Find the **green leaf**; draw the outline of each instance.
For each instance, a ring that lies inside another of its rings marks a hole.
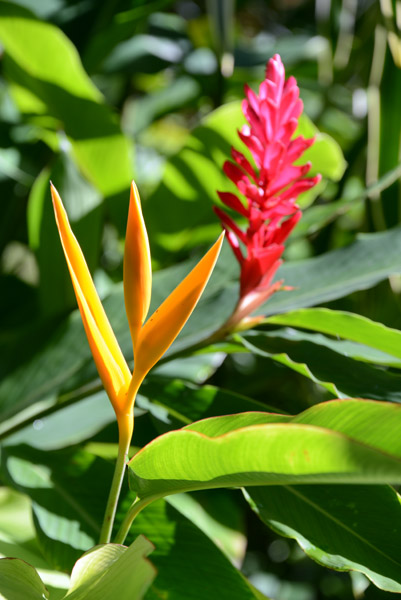
[[[284,279],[285,285],[295,287],[290,291],[282,291],[275,294],[259,309],[259,313],[272,314],[279,312],[283,312],[326,302],[343,297],[355,291],[369,288],[391,275],[401,273],[401,226],[384,232],[369,234],[360,234],[353,243],[345,247],[325,253],[317,257],[285,264],[280,268],[277,274],[277,279]]]
[[[364,347],[357,348],[349,343],[333,341],[319,334],[298,333],[294,330],[282,330],[278,332],[248,332],[241,336],[237,335],[235,339],[242,339],[244,345],[249,351],[274,360],[299,373],[325,388],[336,397],[359,397],[396,402],[401,402],[401,375],[393,373],[347,356],[347,348],[352,353],[364,355]],[[364,357],[375,360],[375,355],[369,357],[369,348]],[[383,358],[380,354],[379,359]]]
[[[261,519],[279,534],[295,539],[306,553],[320,564],[338,570],[352,570],[362,572],[378,587],[389,592],[401,592],[401,562],[398,550],[400,537],[401,498],[392,488],[385,486],[306,486],[283,486],[254,488],[247,490],[248,498]]]
[[[393,364],[391,357],[401,358],[401,332],[371,320],[365,317],[352,313],[321,308],[306,309],[270,317],[266,323],[270,323],[298,327],[312,330],[354,341],[376,349],[390,356],[388,364]]]
[[[146,595],[146,600],[160,600],[160,598],[174,598],[174,600],[203,600],[208,597],[223,600],[252,600],[263,597],[254,592],[248,582],[206,535],[178,510],[167,502],[160,501],[149,506],[137,516],[130,534],[134,536],[142,533],[156,546],[152,556],[152,562],[158,570],[157,578]]]
[[[131,471],[131,487],[143,502],[174,493],[208,488],[257,485],[303,483],[401,483],[401,441],[398,434],[401,421],[401,406],[391,404],[352,400],[323,403],[293,418],[265,413],[252,413],[207,419],[191,425],[181,430],[164,434],[143,448],[129,463]]]
[[[0,39],[5,50],[8,76],[17,87],[25,93],[26,104],[19,107],[27,113],[44,111],[56,120],[54,128],[58,129],[61,122],[71,143],[74,157],[84,175],[107,197],[128,190],[132,174],[130,144],[122,134],[116,119],[109,108],[103,103],[102,96],[83,69],[78,53],[69,39],[54,25],[38,20],[26,9],[5,1],[0,4]]]
[[[86,553],[75,564],[71,577],[71,587],[68,593],[69,600],[113,600],[117,598],[124,600],[141,600],[155,577],[156,572],[153,566],[145,557],[155,548],[144,536],[140,536],[127,548],[121,545],[111,544],[97,546]]]
[[[48,593],[36,570],[31,566],[19,559],[10,558],[0,559],[0,598],[7,600],[43,600],[49,597]]]
[[[122,42],[115,46],[110,54],[103,63],[102,70],[108,74],[123,72],[133,73],[142,72],[157,72],[173,64],[179,63],[185,54],[179,41],[171,39],[167,37],[155,36],[148,34],[137,34]]]
[[[88,440],[106,426],[115,421],[115,414],[106,393],[102,390],[87,397],[73,404],[62,405],[53,413],[41,415],[35,422],[8,436],[3,443],[9,446],[15,446],[19,444],[27,444],[35,448],[51,451],[61,449]]]
[[[309,342],[318,346],[323,346],[345,357],[356,360],[379,365],[401,367],[401,361],[387,353],[367,345],[346,339],[341,339],[339,335],[335,337],[331,337],[318,333],[312,333],[291,327],[282,327],[269,331],[263,331],[263,335],[272,340],[272,347],[275,348],[276,339],[278,349],[280,344],[279,340],[283,340],[284,348],[287,340],[296,343]],[[259,329],[254,331],[257,335],[260,331]],[[266,320],[267,324],[270,321]]]

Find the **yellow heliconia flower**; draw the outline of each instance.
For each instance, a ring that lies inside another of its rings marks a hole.
[[[58,230],[87,337],[100,378],[115,410],[120,432],[126,439],[131,438],[133,427],[133,407],[137,391],[145,376],[167,350],[183,327],[196,305],[214,268],[223,240],[223,234],[195,267],[145,323],[150,304],[152,275],[149,244],[137,187],[133,181],[131,191],[124,259],[124,292],[126,309],[134,350],[134,370],[132,375],[123,355],[99,298],[81,249],[71,229],[65,209],[56,188],[51,183],[51,192]]]

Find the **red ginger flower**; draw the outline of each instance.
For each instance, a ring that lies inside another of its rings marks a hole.
[[[296,80],[292,76],[285,80],[285,70],[280,57],[277,53],[267,64],[265,80],[261,83],[258,96],[246,84],[242,110],[249,124],[244,126],[237,134],[249,150],[255,162],[256,169],[242,153],[232,148],[232,157],[235,162],[226,161],[223,167],[225,174],[233,181],[241,195],[245,197],[245,203],[231,192],[218,192],[221,201],[248,220],[248,228],[244,231],[218,206],[214,209],[227,233],[227,238],[241,266],[240,289],[240,299],[235,314],[237,323],[280,288],[282,282],[270,283],[282,262],[281,256],[284,250],[284,243],[301,217],[301,211],[296,203],[299,194],[315,186],[320,180],[320,175],[313,177],[305,177],[311,167],[311,162],[298,167],[293,164],[314,142],[314,138],[305,139],[301,136],[293,138],[303,106]],[[246,249],[245,257],[240,242]]]

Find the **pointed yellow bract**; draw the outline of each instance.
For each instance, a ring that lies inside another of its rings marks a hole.
[[[152,278],[150,250],[147,233],[142,213],[139,194],[136,185],[132,182],[126,235],[124,259],[124,293],[126,310],[134,349],[134,354],[136,358],[136,341],[140,330],[146,318],[150,306]]]
[[[224,237],[223,232],[217,241],[187,276],[173,291],[153,314],[141,329],[137,341],[134,377],[128,393],[128,401],[135,390],[149,371],[157,362],[171,345],[184,326],[200,298],[212,272],[219,254]]]
[[[119,409],[119,399],[125,389],[129,386],[131,374],[114,334],[99,298],[84,257],[79,245],[71,229],[66,212],[59,195],[52,184],[51,191],[58,229],[77,300],[92,353],[101,379],[115,410]]]
[[[101,379],[115,410],[121,434],[130,439],[133,426],[132,411],[137,391],[145,376],[167,350],[182,329],[196,305],[214,268],[223,241],[224,233],[189,274],[143,325],[149,309],[151,293],[151,266],[149,244],[141,209],[139,194],[135,184],[132,183],[124,260],[124,291],[126,310],[133,342],[135,362],[132,376],[108,320],[99,298],[80,247],[71,229],[65,209],[55,188],[51,184],[51,191],[58,229],[89,344]]]

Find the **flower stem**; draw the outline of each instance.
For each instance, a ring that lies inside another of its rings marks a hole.
[[[128,534],[132,524],[134,520],[139,513],[144,508],[153,501],[158,499],[162,497],[162,495],[157,495],[142,499],[138,498],[134,501],[127,513],[114,540],[114,543],[119,544],[123,544]]]
[[[132,434],[133,422],[132,415],[127,415],[123,421],[119,420],[119,443],[118,454],[111,486],[99,540],[99,544],[105,544],[110,542],[111,535],[119,498],[125,471]]]

